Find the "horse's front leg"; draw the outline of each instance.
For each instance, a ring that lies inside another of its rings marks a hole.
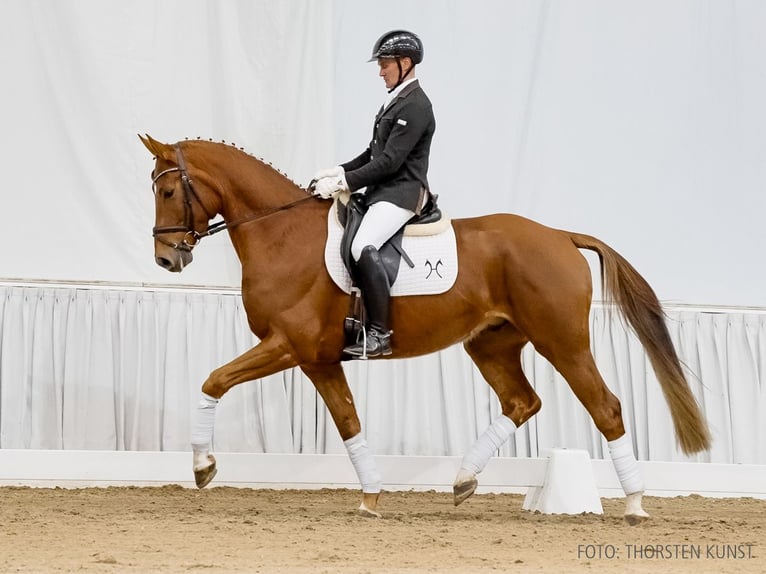
[[[361,426],[344,371],[339,363],[316,365],[304,365],[300,367],[312,381],[328,409],[344,442],[350,459],[361,484],[363,496],[359,511],[360,515],[379,518],[381,515],[376,511],[381,489],[381,477],[366,441],[361,432]]]
[[[197,409],[194,429],[192,433],[193,464],[196,486],[203,489],[214,477],[217,472],[215,457],[210,453],[215,419],[215,412],[219,400],[229,389],[240,383],[261,378],[295,366],[297,363],[289,352],[289,347],[282,338],[271,336],[266,338],[253,348],[230,362],[212,372],[204,383]]]

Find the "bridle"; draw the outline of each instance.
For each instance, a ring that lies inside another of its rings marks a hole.
[[[188,173],[180,144],[176,143],[174,147],[177,162],[177,166],[166,169],[152,177],[152,189],[156,196],[157,190],[156,185],[159,179],[168,173],[179,172],[184,195],[184,221],[182,225],[159,226],[153,227],[152,234],[155,239],[161,243],[177,250],[190,252],[204,238],[248,222],[257,220],[286,209],[316,196],[310,195],[280,206],[265,209],[255,214],[240,219],[230,223],[219,221],[209,225],[205,231],[200,232],[194,229],[194,222],[193,201],[196,200],[209,220],[213,219],[215,214],[211,215],[202,202],[194,187],[193,183]],[[175,243],[164,238],[164,234],[184,232],[183,240],[179,243]]]
[[[209,235],[210,227],[206,232],[200,233],[194,229],[194,216],[192,204],[194,199],[201,206],[209,221],[213,217],[207,210],[196,192],[191,179],[187,171],[184,158],[179,143],[174,146],[178,166],[166,169],[153,177],[152,182],[153,193],[157,194],[157,181],[168,173],[179,172],[184,195],[183,201],[184,205],[184,221],[183,225],[161,226],[153,227],[153,236],[157,241],[174,249],[184,251],[191,251],[197,244],[203,236]],[[175,243],[164,238],[164,234],[184,232],[183,240],[179,243]]]

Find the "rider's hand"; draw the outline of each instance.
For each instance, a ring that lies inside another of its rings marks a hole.
[[[344,169],[340,166],[336,166],[331,168],[321,169],[314,175],[313,180],[319,180],[329,177],[339,177],[344,175]]]
[[[314,186],[314,194],[326,199],[333,198],[340,192],[348,189],[344,176],[342,173],[340,176],[326,177],[319,179]]]

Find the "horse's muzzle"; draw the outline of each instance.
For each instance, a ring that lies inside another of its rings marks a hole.
[[[193,256],[191,251],[179,250],[169,250],[161,254],[156,253],[155,262],[161,267],[171,272],[180,272],[193,261]]]

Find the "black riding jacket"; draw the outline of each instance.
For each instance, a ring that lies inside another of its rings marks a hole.
[[[416,80],[405,87],[386,109],[381,108],[375,119],[372,140],[364,152],[349,162],[342,164],[348,185],[352,192],[367,187],[365,194],[368,205],[380,201],[386,201],[418,213],[426,200],[429,189],[427,175],[431,143],[436,125],[430,100]]]

